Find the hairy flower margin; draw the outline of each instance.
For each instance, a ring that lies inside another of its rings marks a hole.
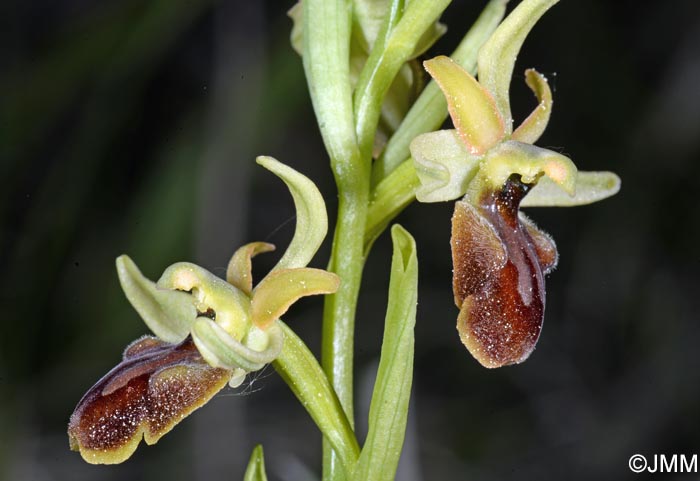
[[[526,70],[525,79],[538,101],[537,108],[514,130],[509,101],[509,87],[516,57],[526,36],[537,21],[556,0],[548,1],[524,1],[505,19],[478,53],[478,81],[449,57],[439,56],[423,63],[444,94],[455,129],[426,133],[415,138],[410,147],[415,166],[421,185],[416,194],[418,201],[432,202],[462,199],[456,202],[452,223],[453,290],[456,304],[460,311],[456,325],[462,342],[482,366],[493,368],[522,362],[531,354],[539,337],[544,319],[545,296],[544,275],[554,269],[559,257],[552,239],[519,211],[520,206],[567,206],[587,204],[613,195],[619,190],[620,179],[612,172],[578,172],[572,161],[564,155],[533,145],[544,132],[551,114],[552,94],[545,76],[532,69]]]
[[[327,215],[323,199],[313,182],[299,173],[269,157],[259,157],[257,162],[284,180],[293,196],[297,212],[297,226],[292,242],[276,266],[253,288],[250,260],[257,254],[274,250],[274,245],[261,242],[250,243],[238,249],[230,260],[225,281],[194,264],[181,262],[168,267],[156,283],[144,277],[130,258],[121,255],[116,262],[120,281],[126,296],[155,336],[144,336],[126,347],[121,362],[91,388],[79,402],[70,420],[68,430],[71,448],[79,451],[87,462],[95,464],[117,464],[131,457],[143,436],[147,444],[153,444],[189,414],[208,401],[227,384],[233,387],[240,385],[248,373],[259,370],[280,355],[284,334],[277,320],[301,297],[336,292],[340,281],[335,274],[306,266],[315,254],[327,232]]]

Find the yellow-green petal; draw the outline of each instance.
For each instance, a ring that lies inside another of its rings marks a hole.
[[[456,128],[471,154],[479,155],[484,153],[505,137],[505,128],[503,119],[499,113],[492,95],[477,82],[475,78],[450,58],[445,56],[439,56],[424,62],[424,66],[442,90],[447,100],[449,113]]]
[[[273,244],[262,242],[253,242],[240,247],[234,254],[228,264],[226,276],[227,281],[249,296],[252,292],[252,264],[251,259],[260,253],[270,252],[276,250]]]
[[[323,270],[310,268],[299,268],[297,269],[287,269],[275,271],[269,274],[254,290],[251,308],[252,317],[255,325],[262,329],[267,329],[273,321],[280,318],[289,308],[292,304],[302,297],[320,294],[328,294],[336,292],[341,281],[337,275]]]
[[[548,177],[565,191],[574,194],[577,169],[572,161],[567,157],[556,152],[520,142],[511,140],[502,143],[488,153],[481,165],[478,175],[469,187],[469,190],[473,195],[475,201],[483,187],[499,189],[512,174],[520,174],[522,182],[529,184],[537,183],[543,175]]]
[[[553,100],[552,95],[547,79],[541,74],[533,69],[527,69],[525,75],[526,83],[537,97],[538,104],[532,112],[513,133],[511,139],[526,143],[533,144],[539,139],[545,130],[549,121],[551,114]]]

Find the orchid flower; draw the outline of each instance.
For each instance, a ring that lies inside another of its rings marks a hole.
[[[418,200],[424,202],[456,200],[452,224],[453,287],[455,303],[460,310],[457,326],[461,340],[474,357],[485,367],[498,367],[522,362],[533,352],[542,328],[545,304],[544,276],[555,268],[559,256],[554,241],[518,210],[522,206],[567,206],[587,204],[611,196],[619,190],[620,179],[612,172],[578,172],[573,162],[560,153],[533,145],[540,137],[548,124],[553,103],[551,90],[545,76],[532,69],[526,71],[524,79],[536,96],[538,104],[530,115],[514,130],[509,101],[509,87],[516,57],[526,36],[537,21],[556,0],[524,0],[502,23],[480,50],[478,58],[478,80],[449,58],[441,55],[423,63],[444,94],[455,129],[426,133],[415,138],[411,144],[412,157],[421,184],[416,194]]]
[[[243,246],[235,252],[229,263],[225,281],[195,264],[181,262],[168,267],[157,282],[147,280],[128,256],[120,256],[116,262],[121,285],[128,299],[155,336],[144,336],[127,347],[119,364],[93,386],[79,402],[70,420],[68,430],[71,448],[79,451],[86,461],[96,464],[120,463],[130,457],[143,437],[147,444],[153,444],[189,414],[204,404],[228,384],[233,387],[240,385],[248,373],[259,370],[276,358],[281,352],[284,336],[279,320],[294,302],[304,296],[333,293],[339,288],[339,277],[323,270],[306,267],[318,249],[327,232],[327,216],[323,198],[312,181],[292,169],[269,157],[258,157],[258,163],[283,179],[292,193],[297,211],[297,226],[292,242],[276,266],[253,288],[251,260],[257,254],[274,250],[273,244],[254,242]]]

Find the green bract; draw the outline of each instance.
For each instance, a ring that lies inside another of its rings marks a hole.
[[[499,189],[512,174],[518,174],[524,183],[537,184],[541,177],[547,179],[540,189],[535,188],[523,201],[524,206],[562,206],[585,204],[611,196],[619,190],[619,178],[611,172],[583,173],[580,177],[573,162],[562,154],[532,145],[544,132],[551,114],[552,94],[545,77],[531,68],[526,71],[525,79],[538,101],[538,105],[519,127],[513,130],[508,92],[515,59],[527,34],[541,16],[557,0],[525,0],[505,19],[481,49],[478,57],[479,81],[448,57],[440,56],[424,62],[425,68],[436,81],[447,99],[448,109],[456,130],[444,130],[420,135],[413,140],[410,147],[420,184],[415,196],[421,202],[453,201],[467,193],[473,202],[485,188]]]

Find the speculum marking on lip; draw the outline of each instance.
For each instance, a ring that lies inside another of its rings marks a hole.
[[[122,462],[132,454],[143,437],[148,444],[153,444],[190,413],[205,403],[226,384],[231,375],[230,371],[210,367],[201,357],[190,338],[178,344],[169,344],[152,337],[144,337],[126,348],[123,361],[93,386],[80,401],[70,420],[68,431],[72,450],[79,450],[86,461],[96,464],[109,464]]]
[[[457,203],[453,220],[453,246],[455,300],[460,308],[457,326],[462,341],[476,359],[485,367],[499,367],[524,361],[533,351],[542,327],[545,301],[544,274],[556,265],[556,248],[550,238],[528,221],[521,221],[518,211],[520,202],[529,188],[513,175],[500,191],[485,193],[478,206],[472,206],[463,201]]]

